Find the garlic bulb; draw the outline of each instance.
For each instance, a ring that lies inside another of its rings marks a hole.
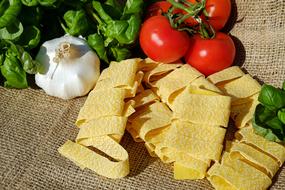
[[[44,90],[47,94],[64,99],[69,99],[85,95],[94,87],[99,77],[100,71],[100,61],[98,57],[94,51],[90,48],[84,39],[83,39],[67,35],[62,37],[47,41],[41,46],[36,58],[44,67],[44,73],[36,73],[35,78],[36,84]]]

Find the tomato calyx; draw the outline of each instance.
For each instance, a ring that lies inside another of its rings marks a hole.
[[[162,14],[167,17],[171,25],[171,27],[176,29],[180,31],[186,31],[190,33],[192,35],[198,32],[201,36],[203,38],[214,38],[215,36],[215,31],[211,25],[207,22],[208,18],[208,14],[205,8],[207,0],[204,0],[196,1],[196,3],[192,3],[186,0],[167,0],[172,6],[168,9],[167,13]],[[191,26],[193,27],[185,26],[184,21],[190,17],[194,19],[197,23],[197,25]],[[179,11],[174,11],[176,10],[181,10]],[[204,19],[202,19],[202,14]]]

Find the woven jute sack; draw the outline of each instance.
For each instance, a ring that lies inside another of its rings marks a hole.
[[[200,180],[194,181],[186,180],[182,181],[174,180],[171,166],[164,164],[156,158],[150,157],[143,144],[134,142],[127,132],[124,137],[121,144],[129,152],[131,170],[129,175],[122,179],[113,180],[102,177],[88,170],[81,170],[70,161],[60,156],[56,149],[68,139],[74,139],[79,131],[74,125],[79,110],[87,97],[66,101],[47,96],[43,91],[37,89],[15,90],[10,90],[0,87],[0,189],[39,189],[43,190],[58,189],[181,189],[213,189],[207,180]],[[228,22],[226,32],[230,29],[237,48],[237,57],[235,63],[241,66],[262,83],[269,83],[279,87],[285,78],[285,0],[237,0],[233,5],[232,20],[237,23]],[[285,189],[285,170],[283,166],[279,171],[273,181],[272,189]]]

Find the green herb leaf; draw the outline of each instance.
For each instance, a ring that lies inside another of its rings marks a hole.
[[[285,92],[280,89],[274,88],[273,86],[269,85],[263,85],[260,93],[258,98],[259,102],[268,108],[268,109],[273,110],[277,110],[283,107],[285,107]]]
[[[23,68],[27,73],[32,74],[36,74],[38,72],[38,68],[40,64],[37,61],[33,60],[29,53],[25,51],[23,51],[21,55],[20,60],[23,66]]]
[[[277,120],[276,122],[276,117],[272,118],[268,121],[265,123],[261,122],[258,117],[259,114],[264,113],[264,109],[265,110],[263,105],[259,104],[256,108],[253,118],[252,122],[255,133],[265,138],[270,141],[281,142],[283,139],[282,135],[280,131],[280,126],[278,122]],[[275,128],[270,128],[270,127],[274,127]]]
[[[38,1],[40,5],[45,6],[43,7],[55,8],[59,7],[59,6],[62,2],[64,0],[36,0]]]
[[[0,29],[5,27],[9,25],[17,20],[17,17],[21,10],[21,0],[2,0],[2,2],[0,4],[0,10],[2,10],[0,13]],[[7,3],[9,3],[9,7],[8,8],[4,10],[5,6],[6,8]],[[3,10],[4,12],[2,15],[2,12]]]
[[[111,51],[114,57],[117,61],[121,61],[126,59],[130,57],[131,53],[129,49],[120,47],[111,47]]]
[[[283,91],[285,91],[285,79],[282,86]]]
[[[38,0],[21,0],[22,4],[23,4],[27,6],[34,6],[38,5]]]
[[[28,84],[26,78],[26,74],[21,65],[21,64],[17,58],[12,55],[11,56],[9,52],[6,55],[5,61],[3,63],[0,67],[2,75],[5,77],[6,81],[4,82],[4,86],[8,88],[17,88],[19,89],[28,87]]]
[[[2,65],[5,59],[5,58],[4,54],[0,54],[0,67]]]
[[[285,126],[285,108],[279,110],[277,116],[278,114],[278,118]]]
[[[93,7],[97,12],[103,21],[107,23],[107,24],[113,21],[113,20],[105,11],[102,6],[100,2],[96,1],[93,1],[92,4]]]
[[[100,59],[104,60],[107,63],[109,63],[108,56],[107,58],[107,53],[106,49],[104,45],[104,41],[102,37],[98,34],[93,34],[88,36],[88,40],[87,40],[90,47],[94,49],[98,55]]]
[[[268,109],[268,108],[265,107],[260,104],[256,107],[255,115],[256,113],[256,116],[261,123],[263,123],[275,117],[276,116],[276,112]]]
[[[14,22],[9,25],[5,27],[0,29],[0,39],[10,40],[15,41],[20,37],[24,30],[23,27],[22,23],[17,20],[14,21]]]
[[[123,20],[115,20],[117,21],[112,21],[112,22],[108,24],[105,32],[105,36],[116,39],[120,44],[127,44],[125,43],[129,40],[126,37],[125,33],[128,27],[128,22]]]
[[[121,16],[123,12],[124,7],[124,3],[123,5],[122,1],[114,0],[107,0],[102,6],[104,10],[105,10],[107,14],[111,16],[112,18],[116,20],[120,19]]]
[[[83,35],[85,35],[88,30],[89,26],[89,24],[86,16],[84,10],[79,10],[75,11],[73,10],[68,10],[64,15],[64,19],[67,26],[66,28],[63,24],[62,26],[66,33],[67,33],[74,36]]]
[[[275,134],[279,134],[277,135],[281,137],[281,140],[284,135],[283,127],[283,123],[279,120],[277,116],[275,117],[270,120],[266,122],[266,125],[268,125],[268,127],[275,131]]]
[[[95,11],[93,13],[91,8],[88,13],[98,22],[98,33],[102,38],[101,42],[104,41],[104,45],[105,49],[101,48],[104,46],[101,46],[96,50],[101,59],[104,57],[103,59],[106,60],[106,56],[112,56],[108,60],[115,58],[115,60],[119,61],[125,58],[130,57],[131,53],[130,49],[137,39],[139,31],[141,24],[141,15],[143,7],[143,0],[127,0],[125,4],[122,4],[123,1],[117,0],[107,0],[104,5],[100,3],[100,1],[92,0],[92,6]],[[105,53],[99,53],[99,49],[104,51],[101,51]],[[96,49],[94,45],[92,49]]]
[[[140,14],[142,10],[143,4],[144,3],[143,0],[127,0],[124,10],[123,15],[124,16],[128,14]]]

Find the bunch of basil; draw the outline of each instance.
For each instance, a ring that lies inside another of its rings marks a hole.
[[[131,52],[130,49],[132,48],[135,41],[137,39],[141,23],[141,17],[143,6],[143,0],[127,0],[125,4],[121,4],[119,0],[108,0],[103,4],[98,1],[92,1],[92,9],[87,9],[89,14],[95,19],[98,24],[97,27],[97,32],[88,36],[88,43],[97,53],[101,59],[108,63],[109,61],[114,59],[118,61],[123,60],[131,56]]]
[[[63,1],[63,5],[72,7],[72,9],[66,11],[63,16],[63,20],[61,20],[61,25],[65,32],[76,37],[80,35],[87,38],[89,44],[96,52],[102,61],[103,60],[106,64],[113,60],[120,61],[130,57],[131,55],[131,51],[138,36],[142,18],[141,20],[143,9],[143,0],[107,0],[103,2],[95,0],[84,0],[75,2],[75,1],[70,0],[68,1]]]
[[[278,142],[285,142],[285,81],[284,81],[282,89],[276,88],[270,85],[263,85],[260,93],[258,99],[261,104],[257,105],[254,116],[253,121],[253,126],[255,133],[262,136],[268,140]]]
[[[28,87],[28,85],[26,77],[26,73],[34,74],[40,70],[40,64],[34,60],[28,52],[39,44],[40,40],[40,31],[38,27],[39,23],[40,12],[38,8],[28,9],[24,8],[20,0],[2,0],[0,4],[0,68],[2,75],[6,80],[3,86],[10,88],[24,88]],[[21,17],[19,16],[21,13]]]
[[[130,57],[140,29],[143,6],[143,0],[49,0],[1,0],[0,5],[0,66],[2,77],[5,81],[4,86],[11,88],[26,88],[28,85],[26,74],[34,74],[41,71],[40,63],[32,59],[38,50],[40,44],[48,40],[62,36],[66,33],[75,36],[81,36],[87,39],[89,44],[96,52],[102,61],[108,63],[113,60],[119,61]]]

